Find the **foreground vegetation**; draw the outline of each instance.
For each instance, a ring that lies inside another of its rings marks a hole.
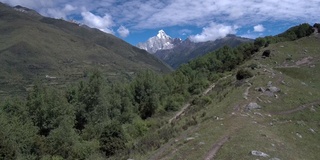
[[[168,75],[159,75],[151,71],[140,72],[133,80],[123,83],[109,83],[99,71],[94,71],[85,80],[69,86],[65,90],[48,87],[41,84],[36,84],[26,98],[11,98],[2,103],[0,109],[0,152],[0,159],[101,159],[118,157],[127,158],[131,155],[142,155],[156,149],[189,127],[200,122],[196,117],[189,118],[183,125],[167,124],[167,118],[180,108],[185,101],[193,99],[192,103],[202,107],[212,102],[212,98],[199,96],[206,87],[213,82],[224,76],[223,74],[234,70],[250,58],[257,52],[268,44],[284,41],[293,40],[310,35],[312,29],[307,23],[290,29],[286,32],[274,37],[259,38],[255,42],[242,45],[234,49],[225,47],[197,59],[181,67],[176,71]],[[219,84],[214,100],[222,100],[229,92],[223,88],[231,81],[227,80]],[[246,69],[238,71],[237,77],[239,80],[251,77],[252,71]],[[201,108],[194,108],[191,112],[197,113]],[[205,113],[201,113],[201,117],[207,117]],[[250,68],[257,68],[254,64]]]

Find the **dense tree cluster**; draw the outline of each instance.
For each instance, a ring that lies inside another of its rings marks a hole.
[[[274,36],[267,36],[263,38],[257,38],[254,43],[256,46],[261,47],[265,46],[265,47],[272,43],[274,43],[286,41],[291,41],[296,40],[300,38],[305,37],[310,35],[314,32],[312,26],[306,23],[305,23],[290,28],[284,32],[278,35]]]
[[[36,159],[40,158],[49,159],[85,159],[91,156],[106,157],[112,156],[118,151],[129,147],[133,140],[143,135],[148,129],[144,120],[164,111],[176,110],[189,94],[184,87],[182,83],[188,83],[185,76],[179,73],[172,75],[162,76],[148,70],[138,74],[131,82],[125,83],[114,83],[110,84],[102,77],[100,72],[96,71],[91,74],[88,79],[70,87],[65,91],[52,88],[36,84],[25,100],[11,99],[0,105],[0,158],[11,159]]]
[[[109,83],[102,77],[100,72],[95,71],[84,80],[71,86],[64,90],[60,90],[38,84],[33,87],[26,99],[10,99],[0,104],[0,159],[91,159],[106,158],[126,149],[146,146],[146,148],[159,147],[160,143],[169,139],[174,133],[174,128],[158,126],[160,128],[155,134],[149,134],[156,126],[151,124],[147,120],[151,117],[159,116],[168,112],[178,110],[189,96],[198,94],[212,82],[220,78],[221,73],[233,70],[260,49],[268,44],[286,40],[291,40],[310,35],[310,26],[305,24],[289,29],[289,30],[281,35],[256,39],[254,43],[243,44],[235,48],[225,47],[183,65],[173,73],[166,75],[160,75],[148,70],[137,74],[132,81],[125,83]],[[237,80],[253,76],[246,70],[239,70],[236,76]],[[207,103],[211,100],[204,99],[196,103]]]

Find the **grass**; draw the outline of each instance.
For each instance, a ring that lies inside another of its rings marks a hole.
[[[163,148],[151,152],[147,155],[140,155],[138,159],[147,159],[156,154],[159,155],[158,159],[204,159],[206,155],[217,141],[225,136],[231,136],[230,140],[226,142],[218,152],[214,159],[268,159],[276,157],[282,159],[320,159],[320,155],[318,152],[320,148],[320,138],[319,134],[320,128],[319,104],[315,104],[312,112],[311,107],[300,111],[285,115],[273,115],[272,113],[294,109],[302,105],[310,103],[320,99],[320,81],[318,81],[320,74],[318,38],[313,36],[290,42],[285,42],[271,45],[264,49],[269,49],[274,53],[271,58],[261,59],[264,48],[251,59],[239,68],[245,68],[250,70],[255,76],[242,82],[236,81],[235,74],[223,81],[218,82],[213,90],[206,96],[210,98],[210,104],[196,104],[192,110],[188,110],[174,126],[178,128],[183,126],[195,116],[198,123],[190,126],[185,130],[180,130],[175,137],[171,139],[165,144]],[[278,98],[264,95],[260,92],[254,89],[258,87],[266,87],[269,80],[275,86],[281,89],[281,92],[277,93]],[[242,111],[249,102],[256,102],[264,108],[248,112]],[[296,61],[303,59],[308,56],[313,57],[310,65],[306,64],[289,68],[285,66],[294,65]],[[253,150],[258,150],[266,153],[270,155],[268,158],[256,157],[248,153]],[[249,87],[248,83],[252,84],[249,90],[248,99],[243,98],[244,91]],[[257,64],[257,68],[253,70],[249,69],[250,64]],[[288,55],[290,55],[292,62],[287,62]],[[187,137],[193,137],[194,139],[187,141]],[[302,139],[297,136],[297,133],[302,135]],[[309,129],[311,128],[316,132],[314,133]],[[313,64],[316,67],[309,67]],[[263,101],[260,102],[257,97]]]

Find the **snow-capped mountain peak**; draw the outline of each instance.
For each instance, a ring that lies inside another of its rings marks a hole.
[[[157,35],[148,39],[146,42],[137,44],[137,47],[143,49],[144,49],[150,53],[152,53],[152,54],[158,51],[158,50],[162,50],[171,49],[175,46],[175,42],[176,44],[178,40],[180,44],[181,40],[172,38],[168,35],[166,34],[164,30],[159,30]]]
[[[158,38],[163,39],[167,39],[171,38],[171,37],[167,35],[164,31],[165,30],[159,30],[157,36]]]

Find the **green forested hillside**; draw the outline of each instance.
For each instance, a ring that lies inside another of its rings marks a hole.
[[[150,54],[131,45],[110,34],[107,34],[96,29],[92,29],[75,23],[62,20],[43,17],[37,14],[26,12],[22,12],[0,3],[0,79],[0,95],[7,95],[17,94],[21,92],[25,92],[32,86],[34,81],[40,81],[47,84],[62,87],[86,76],[88,72],[94,69],[98,69],[102,71],[103,75],[109,77],[109,79],[118,80],[122,77],[131,77],[136,72],[146,69],[150,69],[160,73],[168,73],[172,70],[166,65]]]
[[[218,39],[214,41],[201,42],[197,43],[193,42],[188,39],[171,49],[164,50],[160,50],[155,53],[155,57],[156,56],[161,59],[173,68],[177,69],[180,65],[184,64],[196,58],[204,55],[210,52],[212,52],[224,46],[235,47],[243,43],[246,43],[254,41],[251,39],[246,38],[238,37],[234,35],[228,35],[222,39]]]
[[[316,134],[319,129],[317,112],[307,111],[286,116],[280,114],[295,113],[295,106],[305,105],[317,111],[319,104],[316,99],[319,97],[318,66],[319,34],[310,35],[310,27],[300,27],[292,29],[305,31],[301,39],[290,41],[286,37],[288,32],[278,36],[269,38],[277,39],[278,44],[270,40],[267,45],[259,42],[267,39],[258,39],[252,44],[245,44],[233,49],[229,47],[225,47],[180,67],[177,71],[166,75],[160,75],[150,70],[138,73],[131,81],[123,82],[110,82],[105,75],[98,71],[91,72],[80,82],[68,85],[63,90],[38,82],[31,90],[26,98],[10,98],[0,104],[0,159],[130,159],[194,159],[205,158],[212,159],[214,155],[219,159],[245,159],[256,158],[248,154],[252,150],[261,150],[267,152],[273,157],[277,156],[282,159],[292,159],[296,156],[300,159],[318,159],[317,147],[319,137],[307,131],[311,128]],[[255,110],[249,103],[257,103],[264,107],[260,110]],[[302,141],[291,141],[296,136],[303,135]],[[267,50],[271,50],[269,57],[260,57]],[[300,145],[304,145],[309,151],[298,151]],[[270,90],[259,93],[267,84]],[[305,78],[314,73],[314,78]],[[273,145],[266,143],[270,139]],[[310,26],[305,23],[301,26]],[[265,94],[273,96],[261,96]],[[218,153],[214,151],[221,149]]]

